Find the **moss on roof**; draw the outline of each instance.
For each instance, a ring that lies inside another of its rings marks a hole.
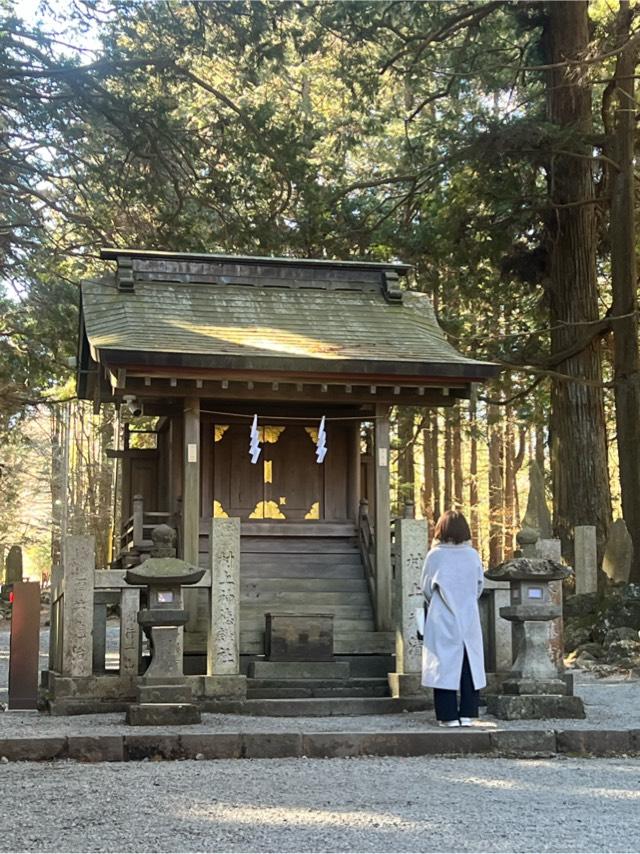
[[[464,357],[447,342],[437,322],[430,299],[419,292],[404,291],[402,304],[388,304],[381,290],[337,290],[214,283],[136,281],[134,293],[123,293],[110,281],[89,281],[82,284],[83,315],[88,339],[93,351],[117,351],[244,357],[283,357],[291,359],[317,360],[319,371],[322,363],[333,363],[337,360],[414,363],[442,363],[471,367],[486,364],[488,375],[494,373],[493,366]]]

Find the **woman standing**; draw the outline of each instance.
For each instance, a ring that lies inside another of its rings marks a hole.
[[[441,726],[470,726],[473,718],[478,718],[479,690],[486,685],[483,646],[478,601],[483,588],[483,567],[477,551],[472,547],[470,529],[464,516],[456,511],[446,511],[438,520],[434,534],[434,543],[426,557],[423,569],[421,587],[429,605],[425,626],[423,646],[422,686],[433,688],[436,717]],[[461,691],[459,704],[456,691]]]

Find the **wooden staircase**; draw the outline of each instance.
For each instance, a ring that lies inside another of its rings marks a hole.
[[[334,651],[336,655],[389,654],[392,650],[393,638],[391,634],[376,632],[374,613],[353,523],[308,522],[274,522],[243,523],[241,531],[241,655],[260,655],[264,653],[265,614],[330,614],[334,616]]]

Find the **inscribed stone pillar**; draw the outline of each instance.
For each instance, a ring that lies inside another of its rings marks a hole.
[[[376,624],[379,631],[392,631],[391,606],[392,589],[391,584],[390,522],[389,465],[390,448],[389,425],[389,407],[385,404],[376,404],[374,435],[375,499],[375,543],[376,565]]]
[[[607,542],[602,567],[607,576],[615,583],[628,583],[633,556],[633,544],[624,519],[617,519],[612,525]]]
[[[140,627],[137,620],[138,612],[140,608],[140,588],[122,588],[120,594],[120,676],[137,676],[139,667],[140,649]]]
[[[597,592],[597,553],[596,530],[595,526],[575,526],[574,539],[576,594],[581,594]]]
[[[240,565],[240,518],[212,518],[211,523],[211,622],[208,641],[208,665],[207,672],[209,676],[235,675],[239,673],[239,617],[240,595],[239,583]]]
[[[424,601],[420,585],[422,569],[427,550],[428,529],[426,520],[403,518],[396,521],[396,561],[394,585],[394,610],[396,641],[396,672],[388,675],[393,696],[419,693],[422,659],[422,643],[417,639],[415,613],[416,609],[422,606]]]
[[[63,545],[64,583],[64,597],[62,638],[63,648],[62,676],[83,677],[92,676],[92,660],[93,646],[92,641],[95,556],[95,542],[93,536],[70,536],[65,538]]]

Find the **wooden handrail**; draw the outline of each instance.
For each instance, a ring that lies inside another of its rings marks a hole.
[[[366,575],[372,602],[376,602],[375,544],[375,540],[368,513],[368,500],[362,499],[360,503],[357,530],[359,548]]]

